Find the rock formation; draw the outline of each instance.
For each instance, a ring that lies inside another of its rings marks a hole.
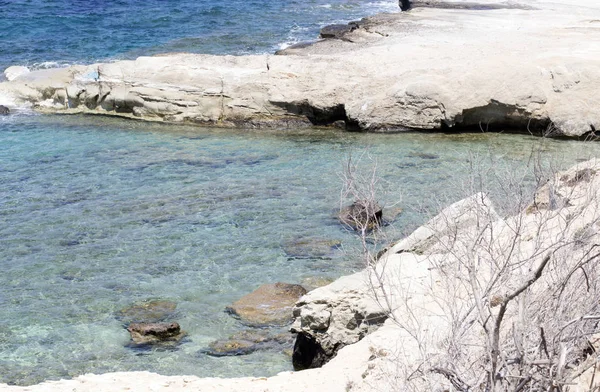
[[[135,60],[51,70],[42,70],[19,74],[7,71],[13,80],[0,84],[0,105],[30,105],[42,112],[101,114],[149,120],[225,126],[282,128],[343,123],[349,129],[372,131],[433,130],[508,130],[574,137],[594,135],[600,127],[600,99],[596,93],[600,88],[600,29],[596,28],[600,15],[597,4],[590,1],[571,3],[522,0],[516,4],[485,0],[485,6],[440,2],[416,3],[411,12],[373,16],[355,23],[336,39],[325,39],[308,46],[286,50],[287,55],[219,56],[176,54],[139,58]]]

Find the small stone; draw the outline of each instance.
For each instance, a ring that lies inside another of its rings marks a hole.
[[[7,107],[3,105],[0,105],[0,115],[6,115],[10,114],[10,109]]]
[[[179,324],[175,322],[169,323],[131,323],[127,329],[131,336],[132,342],[138,345],[153,344],[164,342],[178,342],[186,334],[181,329]]]
[[[218,340],[213,342],[209,345],[209,349],[204,352],[208,355],[219,357],[224,356],[229,356],[246,355],[252,353],[258,349],[257,343],[245,340],[228,339],[224,340]]]

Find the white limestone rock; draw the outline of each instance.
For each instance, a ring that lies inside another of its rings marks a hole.
[[[12,81],[23,75],[24,75],[30,72],[29,68],[28,68],[24,66],[11,66],[4,70],[4,74],[5,78],[9,81]]]

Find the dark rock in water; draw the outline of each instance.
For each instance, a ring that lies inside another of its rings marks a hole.
[[[132,323],[154,323],[166,320],[174,315],[177,304],[174,302],[166,300],[152,300],[138,303],[118,311],[117,318],[127,324]]]
[[[355,230],[363,230],[361,229],[372,230],[382,223],[383,210],[376,203],[364,201],[366,202],[355,202],[349,206],[345,207],[339,212],[338,217],[341,223]]]
[[[289,333],[285,333],[274,335],[268,331],[262,330],[247,330],[235,334],[227,339],[214,341],[210,344],[208,349],[203,351],[205,354],[218,357],[223,356],[227,356],[246,355],[259,350],[265,350],[284,351],[292,347],[293,339],[293,335]]]
[[[409,157],[415,157],[428,160],[432,160],[439,159],[439,156],[435,154],[427,153],[415,152],[413,152],[408,154]]]
[[[178,342],[186,334],[181,329],[179,324],[175,322],[169,323],[131,323],[127,329],[131,336],[131,338],[134,344],[139,345],[153,344],[165,342]]]
[[[411,8],[410,1],[411,0],[399,0],[399,7],[400,7],[402,11],[406,11],[410,9]]]
[[[292,307],[302,295],[306,294],[307,290],[298,284],[277,283],[273,284],[264,284],[251,293],[244,296],[230,306],[226,308],[226,311],[240,318],[241,321],[250,326],[262,326],[286,325],[291,323],[293,319],[292,314]]]
[[[359,28],[358,22],[351,22],[347,24],[336,24],[330,25],[323,27],[320,31],[320,38],[331,38],[340,39],[344,37],[344,35],[349,33]]]
[[[332,240],[313,238],[306,238],[290,241],[284,245],[284,251],[289,258],[327,258],[332,256],[333,252],[341,247],[341,241],[337,240]]]
[[[313,368],[318,368],[325,364],[330,358],[316,340],[311,336],[300,332],[297,336],[294,346],[292,357],[293,366],[295,371]]]
[[[7,107],[3,105],[0,105],[0,115],[6,115],[10,114],[10,109]]]

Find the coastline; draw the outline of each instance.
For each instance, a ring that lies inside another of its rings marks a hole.
[[[19,104],[27,104],[44,113],[107,115],[153,121],[236,127],[288,127],[343,124],[348,129],[381,132],[411,130],[460,130],[468,127],[498,129],[514,127],[543,133],[551,127],[553,136],[588,137],[600,127],[600,100],[595,93],[600,86],[600,22],[600,7],[589,1],[569,4],[580,11],[569,13],[566,1],[550,6],[545,1],[532,2],[531,9],[495,8],[480,10],[416,7],[410,14],[382,15],[367,18],[362,28],[351,32],[341,40],[325,40],[301,49],[291,49],[283,56],[213,56],[182,54],[141,58],[137,60],[73,67],[41,73],[35,72],[0,84],[0,92],[8,93]],[[0,385],[0,389],[9,391],[162,390],[300,391],[318,389],[336,391],[367,390],[388,385],[385,372],[390,365],[383,354],[371,359],[378,350],[394,351],[389,339],[395,339],[397,348],[404,337],[396,324],[388,322],[358,342],[344,347],[325,367],[301,372],[285,372],[270,378],[217,379],[188,376],[164,376],[143,372],[84,375],[71,380],[51,381],[28,387]],[[363,272],[346,277],[307,297],[306,303],[330,300],[332,287],[361,287],[365,279]],[[478,47],[476,31],[489,40],[500,31],[507,33],[504,38],[485,42],[492,48]],[[527,13],[540,11],[544,20],[527,25],[531,19]],[[571,34],[584,28],[586,23],[599,26],[588,32]],[[483,33],[492,23],[499,23],[499,28]],[[519,39],[524,39],[522,48],[512,48]],[[508,28],[512,25],[526,31],[518,33]],[[414,54],[404,64],[405,53]],[[414,33],[418,39],[405,42]],[[423,46],[433,37],[432,46]],[[356,285],[345,286],[353,278]],[[500,13],[490,17],[485,12]]]
[[[30,106],[43,113],[97,114],[156,121],[230,127],[262,127],[283,128],[318,125],[337,125],[347,129],[378,132],[411,130],[455,131],[478,129],[497,131],[508,130],[571,137],[587,137],[600,128],[599,100],[595,93],[600,86],[600,8],[590,2],[552,2],[527,0],[513,5],[495,1],[485,1],[478,7],[466,2],[416,4],[409,13],[383,14],[363,19],[357,28],[338,39],[325,39],[305,47],[285,50],[283,55],[223,56],[172,54],[48,71],[35,71],[0,84],[0,96],[11,97],[11,104]]]

